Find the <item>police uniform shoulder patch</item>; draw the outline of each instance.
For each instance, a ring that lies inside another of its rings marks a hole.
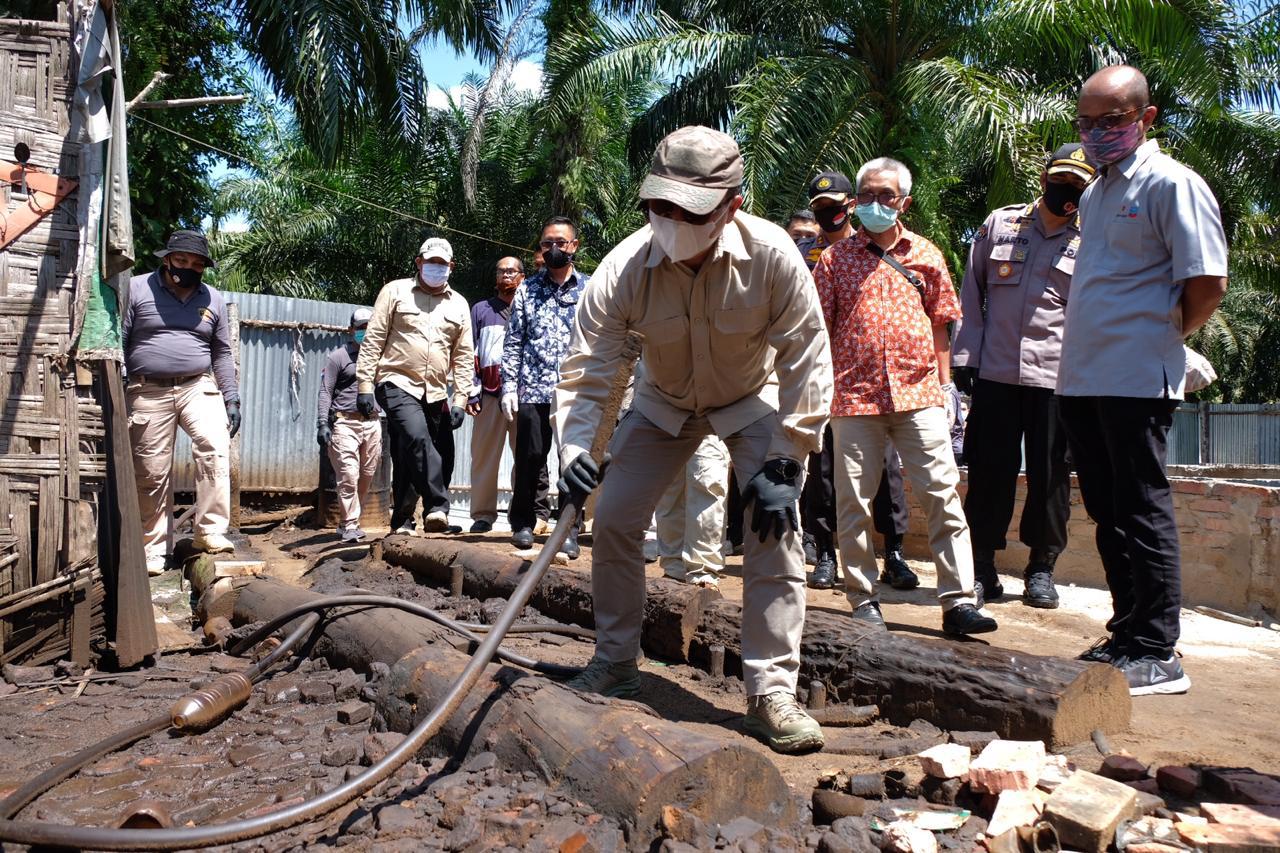
[[[200,309],[201,322],[208,321],[212,322],[214,318],[214,312],[208,307],[204,307]]]
[[[978,230],[975,238],[979,240],[984,239],[988,236],[989,230],[988,226],[984,223]]]

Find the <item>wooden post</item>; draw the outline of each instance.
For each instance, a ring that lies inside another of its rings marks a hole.
[[[1211,464],[1211,417],[1210,404],[1206,402],[1200,402],[1198,406],[1199,438],[1199,456],[1198,463],[1202,465]]]
[[[231,439],[229,460],[230,482],[230,530],[239,531],[241,515],[241,469],[240,434],[243,430],[246,413],[243,393],[241,399],[241,413],[242,417],[241,430]],[[240,316],[237,302],[227,303],[228,329],[230,342],[237,380],[239,383],[241,371]]]

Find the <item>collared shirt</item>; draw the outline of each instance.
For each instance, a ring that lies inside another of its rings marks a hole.
[[[634,329],[645,335],[640,368],[636,375],[633,407],[660,428],[675,437],[690,417],[705,417],[722,440],[776,411],[782,424],[766,455],[800,460],[819,447],[830,407],[831,377],[829,347],[812,280],[786,231],[762,219],[739,212],[723,231],[719,241],[697,272],[665,256],[648,225],[624,239],[600,264],[579,305],[571,347],[555,397],[554,416],[566,463],[590,448],[619,361],[627,330]]]
[[[320,390],[317,403],[318,420],[327,420],[331,412],[355,413],[357,408],[356,356],[359,352],[360,346],[349,340],[346,344],[333,350],[327,357],[322,373]]]
[[[553,390],[560,378],[561,364],[568,352],[576,311],[584,289],[590,278],[575,269],[562,285],[556,284],[545,269],[526,279],[513,301],[505,338],[502,365],[503,394],[516,394],[520,403],[547,404],[552,402]]]
[[[813,273],[830,337],[835,381],[832,416],[870,415],[907,411],[943,405],[932,327],[959,319],[961,311],[944,258],[936,245],[904,228],[897,242],[886,252],[924,281],[923,295],[896,270],[866,248],[872,240],[864,228],[826,250]]]
[[[129,375],[169,378],[203,374],[211,371],[226,402],[239,401],[237,374],[231,350],[225,301],[218,290],[202,282],[184,302],[161,282],[159,271],[132,277],[122,322],[123,344],[127,371]]]
[[[1182,399],[1184,388],[1185,360],[1180,302],[1186,279],[1199,276],[1228,276],[1227,247],[1218,204],[1202,177],[1160,151],[1156,140],[1147,140],[1129,157],[1104,169],[1086,190],[1081,202],[1082,247],[1078,256],[1067,311],[1057,392],[1066,396],[1107,396]]]
[[[399,279],[386,284],[378,295],[357,362],[358,393],[373,393],[375,385],[390,382],[418,399],[433,403],[449,397],[448,382],[453,384],[452,406],[464,406],[471,392],[474,373],[474,352],[468,307],[464,298],[447,285],[439,294],[428,293],[413,279]]]
[[[820,230],[816,236],[804,238],[796,242],[797,247],[803,256],[810,271],[814,269],[822,254],[831,244],[826,237],[826,233]]]
[[[994,210],[980,228],[973,243],[961,287],[962,318],[955,324],[952,365],[977,368],[982,379],[1008,384],[1054,389],[1061,352],[1062,331],[1072,275],[1081,241],[1078,215],[1051,233],[1047,232],[1035,201],[1027,205],[1014,205]]]
[[[496,396],[500,395],[502,390],[501,370],[506,332],[512,305],[496,295],[476,303],[471,310],[471,319],[476,357],[476,372],[474,378],[472,402],[478,401],[481,393]]]

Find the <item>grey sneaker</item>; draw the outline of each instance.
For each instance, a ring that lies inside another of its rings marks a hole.
[[[566,686],[582,691],[618,698],[629,698],[639,694],[640,680],[636,659],[620,662],[610,662],[594,655],[585,669],[578,675],[566,682]]]
[[[747,732],[755,736],[776,752],[787,754],[818,750],[824,746],[825,741],[819,724],[800,707],[792,693],[779,692],[749,697],[747,714],[744,719],[744,727]]]
[[[367,534],[357,526],[342,528],[339,531],[342,543],[356,543],[361,541],[367,537]]]

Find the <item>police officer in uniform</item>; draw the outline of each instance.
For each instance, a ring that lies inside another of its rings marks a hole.
[[[956,323],[952,354],[954,381],[972,398],[963,453],[969,469],[965,510],[974,551],[975,576],[988,602],[1004,595],[995,564],[995,552],[1005,548],[1025,441],[1027,490],[1019,531],[1020,540],[1031,549],[1024,573],[1024,602],[1032,607],[1057,608],[1059,599],[1052,580],[1054,563],[1066,544],[1070,494],[1065,435],[1054,395],[1066,307],[1080,236],[1078,211],[1081,195],[1095,171],[1078,142],[1061,146],[1047,159],[1041,175],[1042,195],[1030,204],[1003,207],[990,213],[974,240],[961,289],[963,317]]]

